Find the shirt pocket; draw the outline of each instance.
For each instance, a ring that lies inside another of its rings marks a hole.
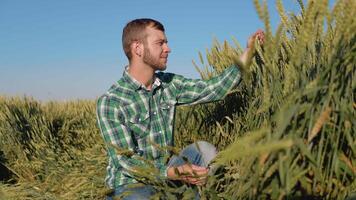
[[[165,101],[160,103],[160,106],[161,110],[166,111],[170,111],[174,109],[176,102],[176,101],[171,100],[169,101]]]
[[[160,105],[160,109],[165,122],[169,124],[172,124],[173,116],[174,116],[174,112],[176,101],[165,101],[167,102],[162,102]]]
[[[173,114],[176,102],[177,101],[164,101],[166,102],[161,102],[160,104],[160,108],[162,112],[162,114],[164,117],[168,117],[171,118],[172,114]]]
[[[139,113],[129,117],[129,127],[136,139],[139,139],[144,137],[148,135],[150,131],[150,120],[149,113],[147,112],[143,113]]]

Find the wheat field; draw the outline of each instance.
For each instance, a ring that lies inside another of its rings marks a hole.
[[[331,8],[327,0],[310,0],[305,4],[299,0],[300,11],[296,13],[286,13],[281,0],[277,0],[275,5],[279,13],[281,21],[276,31],[272,32],[266,0],[262,2],[254,0],[255,10],[265,26],[266,41],[263,47],[256,44],[257,55],[250,65],[242,65],[238,58],[243,49],[236,40],[233,44],[215,41],[212,47],[204,53],[199,53],[201,60],[193,62],[203,79],[208,79],[233,64],[239,65],[243,75],[243,79],[239,87],[231,92],[223,101],[190,107],[179,107],[176,114],[175,131],[175,140],[177,149],[197,140],[207,140],[218,147],[219,153],[214,164],[219,167],[214,176],[210,176],[206,185],[198,189],[203,199],[356,199],[356,43],[356,21],[353,14],[356,9],[356,0],[338,0]],[[105,147],[96,124],[94,100],[82,100],[67,102],[41,102],[29,97],[0,97],[0,160],[1,166],[0,199],[36,199],[103,199],[108,191],[104,184],[106,161]],[[137,175],[142,183],[153,185],[157,192],[153,199],[191,199],[194,194],[192,187],[186,185],[175,187],[165,184],[147,160],[147,167],[142,168]]]

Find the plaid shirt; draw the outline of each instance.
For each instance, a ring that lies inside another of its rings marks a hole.
[[[98,124],[107,147],[107,152],[109,159],[107,170],[106,182],[110,188],[114,188],[120,185],[137,182],[130,173],[133,168],[143,164],[139,157],[146,159],[152,160],[162,176],[166,176],[167,168],[164,157],[170,156],[168,151],[163,151],[156,146],[165,147],[174,145],[173,136],[173,131],[175,108],[178,105],[190,105],[221,100],[233,87],[237,86],[240,81],[240,73],[237,67],[233,66],[224,71],[219,75],[209,80],[201,80],[187,79],[182,76],[169,73],[164,73],[160,72],[155,74],[155,80],[150,91],[143,85],[129,75],[126,68],[122,78],[116,83],[103,95],[97,100],[97,116]],[[132,156],[116,153],[114,145],[121,149],[130,150],[136,153]]]

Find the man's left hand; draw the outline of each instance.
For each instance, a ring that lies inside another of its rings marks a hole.
[[[246,49],[251,49],[255,48],[254,45],[257,38],[258,43],[262,46],[264,42],[265,37],[264,34],[263,30],[260,29],[258,30],[251,36],[250,36],[248,40]]]
[[[239,59],[240,59],[241,65],[244,65],[241,67],[245,67],[245,68],[249,66],[256,51],[255,44],[256,39],[260,45],[263,45],[265,39],[264,32],[260,29],[250,36],[248,40],[246,49],[245,50],[241,55]]]

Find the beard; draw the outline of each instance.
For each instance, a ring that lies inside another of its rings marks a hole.
[[[163,62],[160,57],[158,58],[154,57],[151,53],[149,49],[145,49],[145,50],[143,54],[143,61],[147,64],[151,66],[154,70],[158,70],[163,71],[166,69],[166,62]]]

